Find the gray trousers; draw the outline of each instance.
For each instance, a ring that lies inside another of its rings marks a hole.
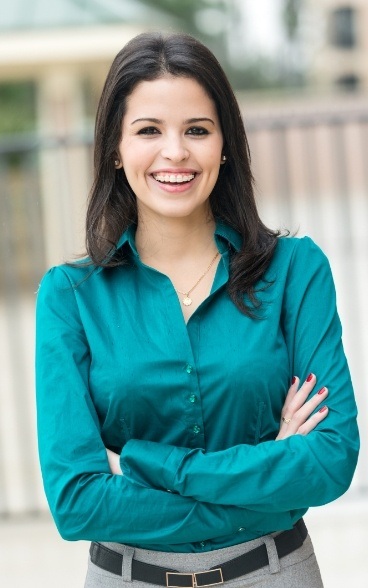
[[[310,537],[307,537],[302,547],[283,558],[279,559],[273,537],[278,533],[274,533],[255,540],[226,548],[204,553],[179,553],[152,551],[135,548],[116,543],[101,543],[108,548],[123,554],[122,577],[103,570],[95,565],[89,559],[85,588],[159,588],[155,585],[131,579],[131,566],[132,558],[166,568],[176,569],[181,572],[193,572],[207,570],[238,556],[264,543],[268,551],[269,565],[246,575],[224,583],[223,588],[324,588]]]

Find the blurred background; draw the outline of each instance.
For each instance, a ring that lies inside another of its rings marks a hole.
[[[354,481],[346,496],[322,509],[311,509],[306,518],[317,552],[327,588],[367,586],[368,570],[364,531],[368,529],[367,423],[368,343],[368,307],[365,296],[368,289],[368,0],[32,0],[3,1],[0,10],[0,521],[0,576],[2,586],[82,587],[89,544],[84,542],[66,543],[59,538],[48,513],[39,472],[35,431],[33,359],[35,294],[41,277],[47,268],[83,252],[85,202],[91,183],[94,115],[103,83],[112,58],[131,37],[145,30],[186,31],[200,39],[212,49],[224,67],[238,95],[249,136],[260,211],[267,224],[310,235],[328,254],[335,278],[345,343],[360,411],[360,423],[363,449]]]

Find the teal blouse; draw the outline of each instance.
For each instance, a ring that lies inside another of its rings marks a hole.
[[[355,468],[359,444],[353,391],[341,340],[341,329],[336,308],[333,282],[327,258],[309,238],[280,238],[266,277],[270,286],[257,294],[263,303],[260,320],[252,319],[239,312],[226,293],[230,252],[240,247],[240,236],[227,226],[218,224],[214,235],[221,256],[210,295],[185,324],[177,295],[168,277],[142,263],[136,251],[134,226],[124,233],[117,246],[128,248],[130,264],[107,269],[65,265],[53,268],[44,276],[38,293],[36,362],[39,450],[46,495],[58,529],[65,539],[111,541],[162,551],[193,552],[211,550],[236,544],[271,532],[290,528],[309,508],[332,501],[348,489]],[[328,416],[307,436],[296,435],[276,442],[282,406],[293,374],[304,380],[310,371],[317,375],[319,387],[328,386]],[[120,452],[123,476],[111,475],[104,447]]]

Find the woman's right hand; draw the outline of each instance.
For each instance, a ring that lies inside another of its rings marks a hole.
[[[294,376],[292,384],[289,389],[281,414],[280,429],[278,434],[275,440],[280,440],[296,434],[306,435],[314,429],[328,414],[328,407],[322,404],[328,395],[328,389],[323,387],[307,401],[307,399],[316,384],[316,376],[310,373],[303,385],[299,388],[300,379]],[[312,414],[321,404],[323,405],[318,411]]]

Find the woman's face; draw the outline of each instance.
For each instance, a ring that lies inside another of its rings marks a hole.
[[[127,99],[127,107],[122,126],[122,137],[119,146],[120,160],[128,181],[137,199],[139,218],[182,218],[187,217],[200,218],[203,214],[208,218],[209,204],[208,199],[217,180],[221,161],[223,139],[219,121],[214,103],[199,83],[193,79],[189,78],[167,76],[151,81],[144,81],[139,83]]]

